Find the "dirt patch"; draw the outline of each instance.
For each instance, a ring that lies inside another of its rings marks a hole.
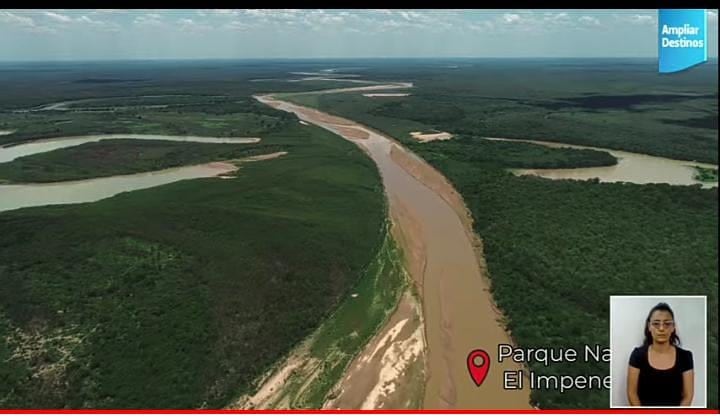
[[[302,107],[302,113],[307,119],[314,120],[335,125],[344,126],[354,126],[357,125],[353,122],[344,118],[339,117],[326,114],[307,107]]]
[[[364,130],[352,127],[341,126],[337,126],[336,128],[338,132],[352,140],[364,140],[369,138],[369,132]]]
[[[425,134],[421,132],[417,131],[415,132],[410,132],[410,135],[419,142],[428,142],[438,140],[448,140],[453,138],[453,135],[447,132],[429,133]]]
[[[233,171],[237,169],[237,166],[229,162],[211,162],[206,164],[200,165],[213,169],[223,169],[227,171]]]

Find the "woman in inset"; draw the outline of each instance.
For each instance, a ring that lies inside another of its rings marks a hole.
[[[627,396],[631,406],[690,406],[693,398],[694,382],[693,359],[692,352],[679,348],[680,340],[675,325],[674,313],[667,303],[659,303],[651,309],[646,320],[644,332],[645,336],[643,345],[634,349],[630,357],[627,380]]]

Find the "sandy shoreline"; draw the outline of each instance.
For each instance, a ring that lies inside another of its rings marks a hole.
[[[363,96],[368,97],[405,97],[410,96],[410,93],[369,93],[367,94],[363,94]]]
[[[416,132],[410,132],[409,134],[415,139],[422,143],[427,142],[439,140],[448,140],[453,138],[453,135],[447,132],[428,133]]]
[[[421,397],[424,377],[423,370],[425,343],[420,305],[408,289],[403,295],[396,310],[382,328],[351,363],[345,373],[334,389],[332,399],[326,402],[322,409],[409,409]]]

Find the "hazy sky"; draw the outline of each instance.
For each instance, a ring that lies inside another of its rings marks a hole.
[[[366,57],[657,57],[657,10],[648,10],[330,10],[311,9],[251,10],[230,9],[198,10],[82,10],[78,9],[28,10],[0,10],[0,60],[181,59],[222,58],[315,58]],[[709,56],[717,57],[718,10],[708,12],[708,32]]]

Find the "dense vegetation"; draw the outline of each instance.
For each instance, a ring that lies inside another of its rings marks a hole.
[[[292,145],[267,144],[210,144],[156,140],[110,139],[23,157],[10,162],[0,164],[0,181],[23,182],[54,182],[143,172],[200,163],[229,160],[283,150],[291,151]]]
[[[694,179],[704,182],[718,182],[718,170],[710,168],[699,167],[695,166],[696,172]]]
[[[538,95],[536,88],[564,90],[563,101],[584,82],[593,95],[606,96],[617,87],[608,82],[608,74],[546,70],[540,76],[549,83],[517,83],[519,68],[509,74],[493,74],[492,82],[465,78],[456,73],[445,77],[415,69],[416,74],[392,74],[402,80],[417,80],[411,97],[366,98],[359,94],[341,94],[293,96],[291,100],[356,120],[394,136],[439,169],[453,182],[474,215],[476,232],[482,237],[495,299],[509,318],[508,327],[519,345],[527,347],[580,347],[585,344],[608,345],[609,296],[621,294],[695,294],[708,296],[708,406],[717,408],[718,326],[718,216],[717,189],[703,190],[696,186],[614,184],[512,176],[506,168],[576,167],[595,163],[606,154],[579,154],[569,150],[539,150],[531,144],[483,141],[476,136],[499,136],[551,140],[617,148],[704,161],[717,161],[717,132],[681,125],[673,127],[660,120],[668,111],[662,103],[653,102],[651,107],[625,103],[622,110],[605,111],[595,102],[593,112],[576,109],[554,116],[517,103]],[[658,82],[658,75],[620,71],[610,73],[629,91],[641,95],[647,89],[688,89],[692,91],[716,91],[717,66],[713,78],[683,76]],[[543,408],[607,408],[609,395],[605,390],[573,391],[562,394],[555,391],[533,391],[533,402]],[[577,363],[552,365],[529,364],[532,369],[541,374],[608,374],[608,364]],[[684,96],[671,101],[676,117],[705,114],[717,119],[717,103],[701,108],[704,98]],[[408,132],[433,129],[462,134],[457,139],[418,144]],[[487,96],[503,87],[518,98],[480,97],[475,89],[480,85],[488,87]],[[532,101],[541,105],[544,97]],[[570,124],[570,120],[591,122]],[[476,75],[488,71],[474,69]],[[614,98],[604,104],[617,104]]]
[[[195,179],[120,195],[94,203],[30,208],[0,213],[0,405],[7,408],[221,408],[237,395],[251,391],[256,380],[331,314],[356,284],[378,252],[384,239],[385,205],[379,176],[372,162],[353,145],[321,129],[303,125],[286,113],[266,110],[258,116],[274,119],[274,127],[266,129],[262,144],[290,152],[275,160],[243,164],[236,179]],[[213,158],[229,151],[221,147],[186,149],[184,144],[157,144],[149,141],[143,152],[156,153],[162,162],[187,157],[192,150],[208,154],[191,158]],[[126,158],[139,144],[111,142],[63,150],[63,154],[84,157],[108,146],[118,146],[117,163],[139,164],[134,167],[146,169],[151,160],[132,163]],[[61,164],[56,155],[46,158],[68,174],[75,169]],[[190,114],[178,122],[201,123]],[[87,159],[86,169],[102,170]],[[232,129],[244,129],[242,122]]]
[[[0,143],[11,144],[40,138],[102,134],[156,134],[231,137],[262,136],[277,129],[283,122],[277,114],[267,107],[248,97],[242,98],[205,99],[201,97],[196,104],[167,105],[169,107],[101,107],[91,111],[76,111],[54,110],[18,113],[12,112],[0,113],[0,129],[16,131],[9,135],[0,136]],[[189,101],[187,97],[167,97],[152,99],[157,102],[171,103],[178,101]]]
[[[653,60],[468,60],[454,60],[457,68],[447,69],[447,62],[424,61],[379,65],[363,70],[352,70],[368,79],[376,80],[411,81],[416,86],[408,97],[364,97],[361,93],[302,97],[296,97],[311,105],[310,101],[351,118],[355,117],[375,126],[383,126],[398,139],[409,139],[410,130],[433,129],[466,135],[541,140],[611,148],[678,159],[717,163],[718,153],[717,116],[718,110],[717,61],[712,61],[691,71],[669,77],[657,73],[656,64]]]
[[[557,168],[580,167],[610,166],[617,163],[617,159],[607,152],[566,148],[550,148],[540,145],[512,142],[494,141],[463,135],[441,143],[436,143],[431,146],[418,146],[417,148],[423,150],[423,156],[437,160],[447,159],[477,164],[485,164],[500,168]]]

